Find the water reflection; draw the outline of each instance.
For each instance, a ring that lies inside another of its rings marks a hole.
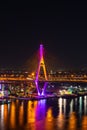
[[[61,98],[59,98],[59,111],[58,120],[57,120],[58,122],[58,126],[57,126],[60,130],[64,129],[64,120],[63,107],[63,99]],[[64,102],[65,104],[65,99]],[[65,108],[65,107],[64,106],[64,108]]]
[[[84,96],[84,114],[87,115],[87,96]]]
[[[63,98],[56,99],[58,98],[52,99],[47,99],[36,101],[22,101],[17,100],[13,101],[9,104],[0,105],[0,121],[1,119],[0,126],[0,130],[5,130],[9,129],[10,130],[14,129],[19,130],[19,129],[24,130],[28,129],[31,130],[66,130],[76,130],[78,129],[83,130],[87,129],[87,96],[83,96],[85,97],[81,97],[73,99],[61,99]]]

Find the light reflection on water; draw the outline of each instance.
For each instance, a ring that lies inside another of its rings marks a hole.
[[[13,101],[9,104],[0,105],[0,130],[28,130],[26,129],[33,130],[86,130],[87,128],[87,96],[83,96],[85,97],[81,97],[73,99],[61,99],[63,98],[55,99],[47,99],[36,101],[21,101],[17,100]]]

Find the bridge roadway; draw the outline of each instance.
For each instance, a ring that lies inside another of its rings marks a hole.
[[[87,78],[81,77],[77,78],[79,77],[68,78],[62,77],[51,77],[47,80],[43,79],[39,79],[39,81],[43,81],[46,82],[44,81],[51,82],[87,82]],[[8,77],[10,78],[6,77],[0,77],[0,83],[4,83],[8,82],[6,83],[11,82],[18,82],[16,81],[23,82],[28,82],[32,81],[32,82],[36,79],[34,78],[27,78],[21,77],[23,78],[19,77],[14,78],[16,77]]]

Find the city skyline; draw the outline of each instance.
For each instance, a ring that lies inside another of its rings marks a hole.
[[[86,69],[87,67],[87,59],[86,61],[87,53],[86,49],[87,47],[87,28],[86,21],[87,23],[86,12],[87,12],[86,8],[86,4],[82,2],[52,2],[51,0],[49,4],[49,2],[45,3],[45,2],[33,4],[31,2],[29,6],[28,7],[26,3],[22,3],[19,7],[19,3],[16,5],[12,4],[14,3],[2,4],[0,6],[0,15],[1,19],[0,24],[0,68],[18,68],[27,66],[28,67],[32,66],[36,61],[33,62],[33,56],[35,61],[35,56],[37,59],[37,52],[41,43],[41,41],[44,46],[45,50],[45,61],[49,67],[55,70],[58,69],[72,69]]]

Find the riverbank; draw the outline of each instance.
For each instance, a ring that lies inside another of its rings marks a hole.
[[[82,93],[78,94],[70,94],[56,95],[48,95],[40,96],[36,95],[28,96],[20,96],[22,97],[18,96],[17,97],[15,96],[9,96],[1,98],[2,102],[4,99],[12,99],[25,100],[39,100],[43,99],[56,98],[64,98],[68,99],[73,98],[77,98],[81,96],[86,96],[87,94],[87,93],[81,94]]]

